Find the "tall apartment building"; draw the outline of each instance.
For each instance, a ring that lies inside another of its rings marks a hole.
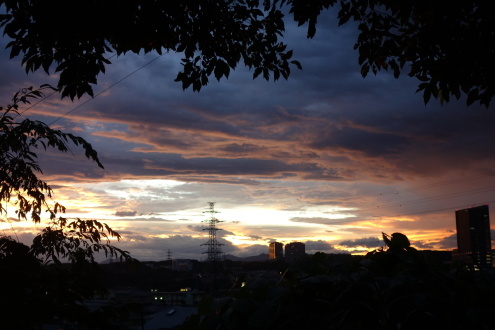
[[[305,244],[300,242],[294,242],[287,244],[285,247],[285,262],[290,263],[296,260],[305,256],[306,255],[305,250]]]
[[[455,257],[473,264],[478,269],[486,269],[492,267],[491,238],[490,231],[489,209],[488,204],[455,211],[456,218],[457,236],[458,249],[455,254]]]
[[[269,245],[269,259],[272,260],[279,260],[283,259],[283,244],[279,242],[271,242]]]

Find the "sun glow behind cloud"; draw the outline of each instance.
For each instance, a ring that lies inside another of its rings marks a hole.
[[[426,248],[453,248],[454,208],[493,201],[493,165],[495,157],[491,143],[495,138],[495,112],[452,101],[442,107],[432,102],[425,106],[416,91],[417,83],[403,77],[397,80],[386,72],[362,80],[353,47],[354,31],[323,19],[315,39],[307,40],[304,31],[289,23],[287,37],[294,48],[294,57],[301,60],[305,71],[294,70],[289,80],[275,83],[252,79],[250,71],[241,67],[219,83],[213,80],[200,93],[184,90],[171,79],[180,69],[180,55],[169,54],[103,93],[56,123],[58,128],[81,135],[93,144],[105,167],[104,171],[80,156],[75,162],[70,154],[63,159],[50,155],[41,166],[55,190],[54,199],[67,207],[67,216],[102,220],[123,234],[125,247],[144,258],[164,258],[169,247],[185,258],[202,256],[207,202],[216,202],[217,217],[221,220],[219,235],[229,253],[254,252],[248,247],[259,245],[261,250],[271,240],[312,242],[311,252],[323,247],[327,251],[365,251],[380,245],[381,233],[404,232],[414,242]],[[151,53],[145,56],[129,55],[116,57],[98,82],[96,94],[155,56]],[[4,106],[18,89],[26,87],[26,76],[20,65],[5,54],[0,59],[5,78],[0,86]],[[90,97],[72,103],[55,96],[26,113],[47,122],[66,114]],[[30,222],[0,223],[8,234],[12,225],[18,231],[34,231]],[[50,77],[30,75],[29,85],[45,84]]]

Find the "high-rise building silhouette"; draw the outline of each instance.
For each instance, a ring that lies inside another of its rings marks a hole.
[[[215,214],[220,212],[215,211],[214,208],[215,202],[209,202],[209,210],[204,212],[209,214],[209,218],[203,221],[208,225],[202,230],[208,231],[208,241],[201,246],[207,246],[207,252],[203,252],[207,254],[207,260],[211,262],[220,261],[222,252],[220,247],[223,245],[217,241],[217,231],[222,229],[217,228],[216,225],[222,221],[218,220],[215,216]]]
[[[272,260],[279,260],[283,259],[283,244],[279,242],[271,242],[269,245],[269,259]]]
[[[302,258],[306,255],[305,250],[305,244],[301,242],[291,242],[293,243],[286,244],[285,247],[285,261],[289,263],[291,263],[298,259]]]
[[[479,206],[455,211],[456,218],[457,238],[458,248],[456,253],[456,258],[466,261],[473,264],[475,268],[483,270],[492,267],[491,238],[490,230],[489,209],[487,204]]]

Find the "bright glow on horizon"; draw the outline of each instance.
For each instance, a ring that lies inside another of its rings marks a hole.
[[[267,245],[268,247],[268,242],[264,240],[254,240],[250,237],[246,236],[230,235],[229,235],[222,237],[237,246],[245,246],[257,244],[262,245]]]
[[[410,239],[412,243],[433,242],[439,235],[438,230],[407,231],[407,227],[412,229],[418,219],[411,217],[382,217],[378,219],[362,218],[357,208],[290,202],[273,204],[273,200],[260,198],[250,200],[249,204],[236,203],[238,191],[242,191],[242,186],[230,185],[217,185],[223,193],[232,191],[232,198],[225,201],[217,197],[214,190],[205,190],[200,197],[191,193],[196,188],[204,189],[204,183],[194,183],[171,180],[123,180],[115,182],[77,183],[57,188],[55,199],[67,208],[66,218],[94,219],[105,222],[122,235],[124,243],[140,245],[149,242],[166,241],[181,236],[188,237],[192,248],[199,250],[201,241],[207,239],[207,232],[203,230],[209,217],[207,201],[215,202],[216,217],[220,220],[218,227],[226,232],[225,236],[220,236],[238,249],[238,254],[245,254],[251,246],[259,251],[259,246],[268,246],[269,242],[275,240],[285,244],[296,241],[309,242],[308,251],[345,251],[361,254],[372,250],[351,241],[364,238],[380,237],[382,230],[390,234],[396,231],[404,232]],[[29,220],[21,224],[17,222],[12,223],[17,234],[40,231],[43,227],[35,229]],[[11,229],[11,225],[4,222],[0,227],[7,232]],[[344,241],[351,242],[350,246],[338,244]],[[212,195],[207,199],[202,195]]]

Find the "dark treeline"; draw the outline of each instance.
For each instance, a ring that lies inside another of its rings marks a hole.
[[[5,285],[0,301],[3,325],[11,329],[42,329],[47,325],[55,325],[63,329],[133,329],[145,324],[147,316],[157,311],[153,306],[166,304],[152,301],[153,290],[163,293],[176,292],[184,288],[201,293],[202,298],[197,307],[197,312],[182,323],[181,329],[280,329],[284,328],[311,329],[493,329],[495,325],[490,302],[495,292],[494,273],[489,269],[481,272],[462,262],[446,262],[442,254],[434,251],[419,251],[411,247],[405,235],[394,234],[384,249],[374,250],[363,256],[339,255],[317,253],[287,264],[282,260],[250,262],[226,261],[217,265],[214,275],[208,262],[192,261],[188,270],[174,270],[171,261],[153,262],[132,261],[98,265],[90,263],[70,264],[42,264],[30,255],[28,247],[13,240],[1,239],[0,274]],[[19,310],[29,310],[30,318],[19,318]],[[114,294],[128,290],[124,296]]]
[[[369,252],[366,256],[355,256],[344,258],[318,253],[289,266],[278,281],[262,280],[240,283],[222,298],[205,300],[197,314],[189,318],[183,326],[184,329],[393,329],[493,329],[495,325],[491,312],[493,306],[490,302],[495,292],[494,274],[490,269],[482,272],[460,262],[445,262],[440,254],[429,251],[419,251],[411,247],[406,236],[396,232],[389,241],[385,240],[386,248]]]

